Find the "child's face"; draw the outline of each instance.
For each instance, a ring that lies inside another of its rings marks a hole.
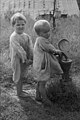
[[[25,21],[23,20],[16,20],[16,22],[14,26],[15,31],[19,34],[22,34],[24,32],[25,26]]]
[[[41,36],[47,39],[50,37],[50,31],[48,32],[44,33],[46,32],[40,32],[40,36]]]

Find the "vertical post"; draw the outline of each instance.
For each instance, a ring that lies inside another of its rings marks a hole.
[[[35,9],[35,0],[33,2],[33,9]]]
[[[14,10],[16,6],[15,4],[15,0],[14,1]]]
[[[23,9],[24,7],[25,9],[26,4],[25,6],[25,0],[24,1]]]
[[[19,1],[19,9],[20,7],[20,0]]]
[[[31,5],[31,1],[29,0],[28,3],[28,7],[30,10]]]
[[[43,0],[43,8],[45,8],[45,0]]]
[[[54,0],[53,5],[54,9],[53,7],[53,28],[55,28],[56,27],[55,22],[55,15],[54,17],[56,6],[56,0]]]

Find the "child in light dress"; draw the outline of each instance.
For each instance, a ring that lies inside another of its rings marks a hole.
[[[19,13],[15,13],[12,17],[11,19],[11,23],[14,30],[15,31],[11,34],[10,39],[10,54],[11,62],[11,66],[13,73],[13,80],[16,86],[17,90],[17,94],[20,98],[20,96],[25,96],[24,92],[22,90],[22,83],[23,75],[25,71],[26,67],[27,67],[32,63],[33,55],[32,51],[33,47],[32,43],[31,38],[28,34],[24,33],[26,22],[26,18],[23,14]]]
[[[54,54],[61,54],[61,51],[57,49],[49,42],[50,30],[50,23],[46,20],[37,20],[39,21],[35,22],[34,27],[34,29],[38,36],[36,39],[36,41],[34,45],[33,52],[33,68],[35,72],[37,84],[36,91],[36,100],[39,101],[43,102],[48,105],[49,104],[50,106],[51,102],[47,99],[45,88],[45,86],[46,82],[50,80],[50,78],[52,75],[53,74],[61,74],[59,75],[63,74],[63,72],[57,59]]]

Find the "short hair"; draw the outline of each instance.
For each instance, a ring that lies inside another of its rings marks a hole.
[[[16,20],[24,20],[25,24],[26,22],[26,18],[23,14],[19,13],[15,13],[11,18],[11,22],[12,26],[14,26],[16,22]]]
[[[46,20],[37,20],[39,21],[35,22],[34,27],[33,27],[36,33],[39,35],[39,34],[41,31],[45,33],[49,32],[50,30],[50,23]]]

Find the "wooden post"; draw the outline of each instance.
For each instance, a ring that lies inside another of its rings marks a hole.
[[[23,10],[25,8],[26,4],[25,5],[25,0],[24,1]]]
[[[15,1],[15,0],[14,1],[14,10],[16,6]]]
[[[53,5],[54,9],[53,10],[53,28],[55,29],[56,26],[55,21],[55,15],[54,17],[56,6],[56,0],[54,0]]]

